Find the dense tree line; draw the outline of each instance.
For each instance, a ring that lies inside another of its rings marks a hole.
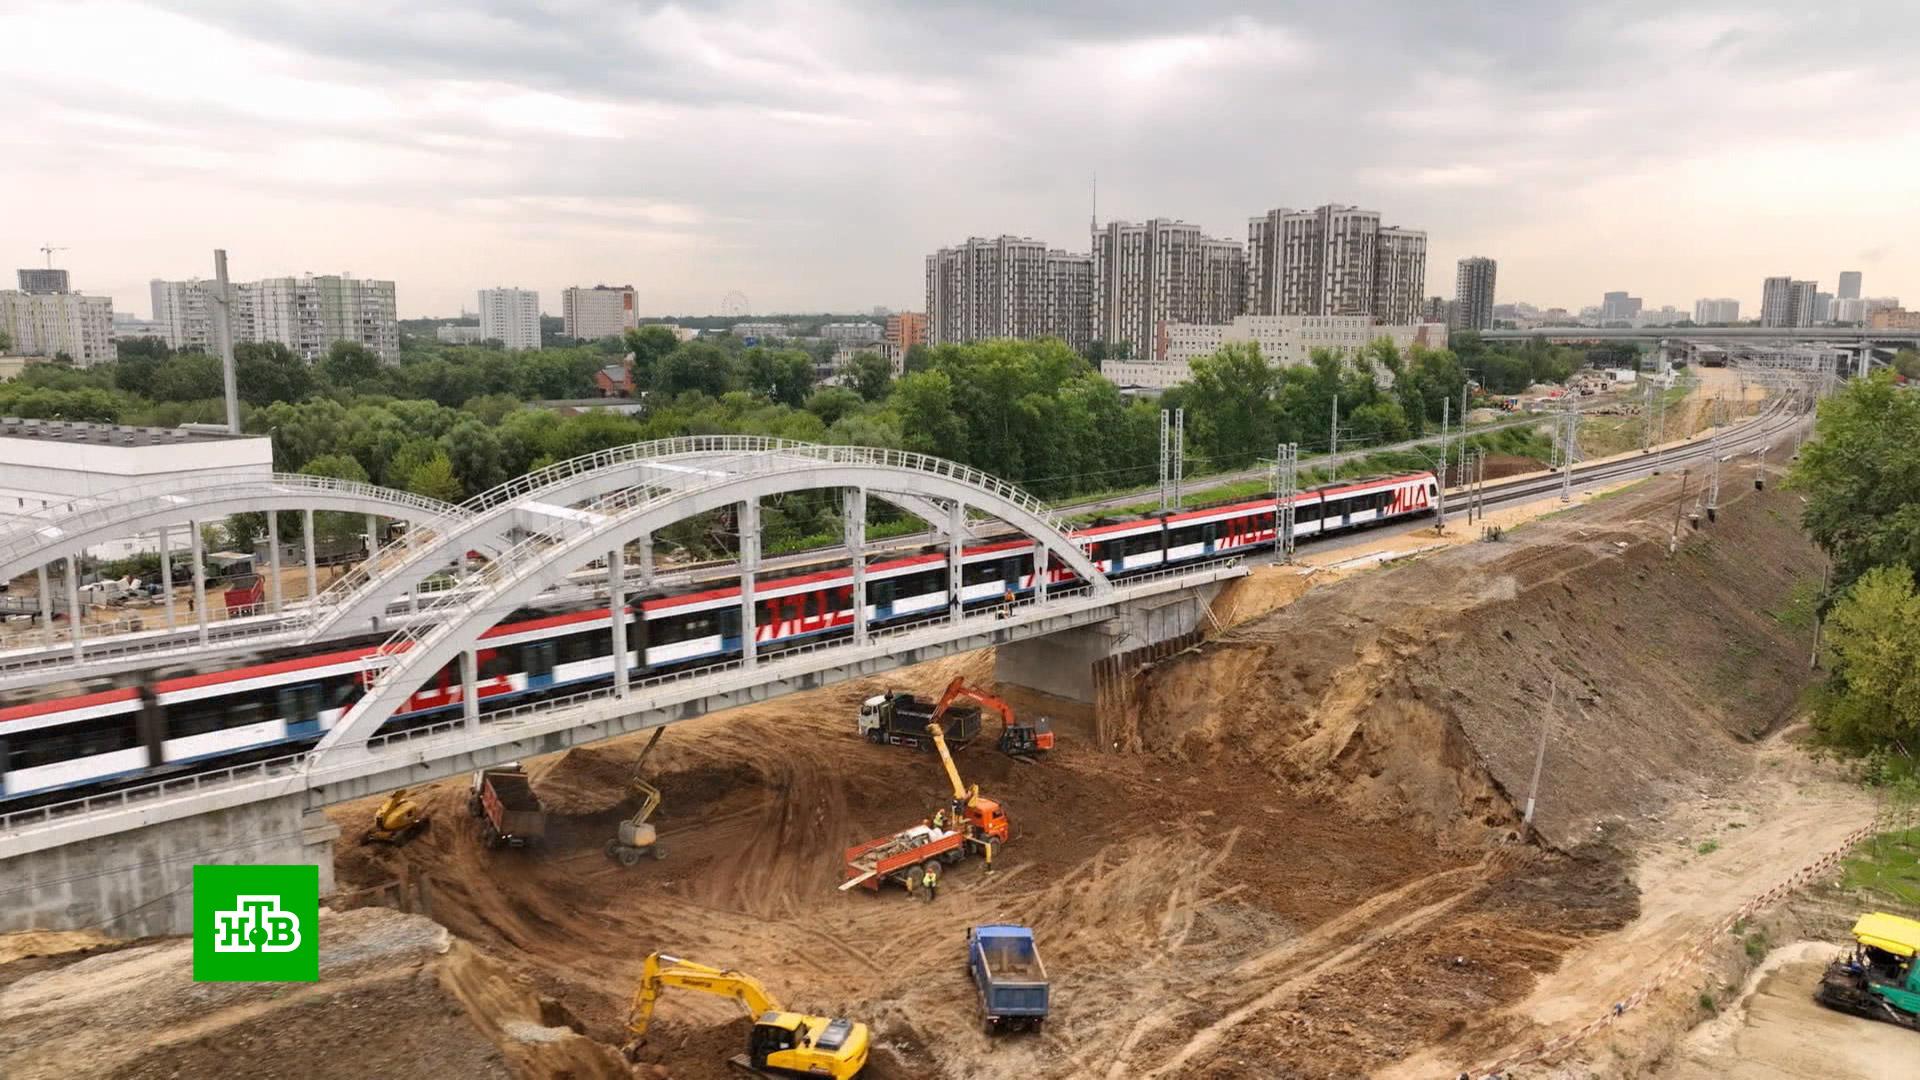
[[[1855,382],[1821,404],[1813,438],[1802,449],[1789,480],[1805,499],[1801,523],[1832,560],[1831,590],[1820,602],[1829,605],[1825,647],[1831,675],[1815,719],[1823,735],[1838,745],[1893,757],[1902,773],[1913,774],[1913,754],[1920,752],[1920,598],[1914,580],[1920,569],[1920,411],[1920,392],[1899,385],[1893,372],[1884,372]]]

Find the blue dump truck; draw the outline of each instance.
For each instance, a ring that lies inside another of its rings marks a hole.
[[[983,1015],[983,1028],[989,1035],[1003,1031],[1040,1031],[1049,1010],[1049,982],[1029,927],[997,924],[972,927],[968,931],[968,970],[978,989]]]

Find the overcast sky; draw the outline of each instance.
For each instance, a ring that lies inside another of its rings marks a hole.
[[[1829,292],[1841,269],[1862,269],[1868,293],[1920,302],[1920,80],[1914,12],[1903,2],[1695,4],[1469,0],[1231,5],[1202,0],[653,4],[597,0],[369,3],[359,0],[0,0],[0,259],[35,266],[47,241],[78,286],[145,315],[149,278],[209,275],[211,247],[226,246],[236,278],[342,271],[396,280],[402,317],[470,310],[480,286],[536,287],[551,314],[566,284],[633,283],[644,314],[709,313],[738,290],[757,312],[923,307],[923,255],[967,236],[1013,232],[1085,252],[1095,173],[1101,218],[1177,217],[1243,240],[1248,217],[1274,207],[1354,202],[1429,233],[1428,293],[1452,295],[1455,259],[1478,253],[1499,259],[1498,298],[1577,308],[1621,287],[1656,305],[1727,295],[1754,311],[1763,275],[1814,277]]]

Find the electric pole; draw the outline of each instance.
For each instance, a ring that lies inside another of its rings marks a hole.
[[[1184,489],[1184,408],[1175,408],[1174,413],[1174,426],[1172,443],[1173,457],[1172,465],[1173,507],[1177,511],[1183,503]]]
[[[1276,550],[1281,562],[1290,564],[1293,560],[1294,546],[1295,499],[1297,492],[1297,475],[1298,443],[1284,443],[1278,447],[1276,459],[1275,508]]]
[[[1440,445],[1440,457],[1439,480],[1436,499],[1436,533],[1444,534],[1446,519],[1446,509],[1445,498],[1448,476],[1448,443],[1447,438],[1451,398],[1443,399],[1443,418]]]
[[[1338,454],[1338,427],[1339,405],[1337,392],[1332,398],[1332,416],[1330,424],[1330,439],[1329,454],[1330,458]],[[1338,466],[1337,461],[1329,462],[1337,473]]]
[[[1523,813],[1523,827],[1531,827],[1534,818],[1537,796],[1542,775],[1554,702],[1557,691],[1557,673],[1550,679],[1550,690],[1542,716],[1535,764]]]
[[[1159,497],[1160,511],[1163,515],[1169,511],[1170,481],[1170,457],[1169,446],[1170,424],[1170,411],[1162,408],[1159,415],[1160,420],[1159,435]]]
[[[215,283],[213,299],[217,310],[214,328],[222,362],[227,425],[229,432],[236,435],[240,434],[240,425],[236,381],[231,311],[231,296],[227,265],[227,257],[224,249],[216,249],[214,253]]]
[[[1574,408],[1572,398],[1566,398],[1562,419],[1561,455],[1562,469],[1561,502],[1566,503],[1571,501],[1571,478],[1576,432],[1577,412]]]
[[[1706,505],[1707,520],[1711,523],[1717,520],[1720,456],[1717,451],[1718,430],[1714,429],[1710,435],[1709,442],[1710,465],[1709,484]]]

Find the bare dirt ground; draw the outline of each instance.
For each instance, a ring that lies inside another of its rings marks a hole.
[[[869,745],[853,734],[857,702],[886,683],[848,684],[682,723],[669,730],[645,767],[666,798],[658,818],[668,858],[622,869],[600,847],[632,804],[626,784],[642,740],[621,739],[531,763],[536,789],[557,815],[544,850],[487,852],[479,844],[459,781],[425,789],[435,827],[404,849],[357,845],[373,802],[336,807],[340,887],[375,887],[405,874],[427,882],[433,916],[491,973],[486,994],[427,995],[417,975],[407,998],[449,1017],[435,1071],[553,1075],[554,1060],[521,1056],[495,1011],[552,1032],[590,1063],[625,1040],[625,1009],[646,952],[658,949],[756,974],[790,1007],[866,1020],[877,1035],[873,1078],[1348,1077],[1478,1060],[1591,1005],[1723,894],[1735,906],[1793,853],[1847,828],[1848,803],[1766,740],[1783,726],[1806,679],[1803,635],[1772,614],[1817,566],[1792,524],[1791,496],[1730,490],[1720,525],[1666,551],[1676,481],[1670,476],[1517,528],[1501,543],[1468,542],[1368,573],[1268,570],[1228,589],[1213,606],[1225,632],[1138,677],[1138,754],[1103,754],[1087,744],[1088,711],[1009,689],[1017,709],[1055,712],[1062,748],[1041,764],[1012,763],[982,741],[958,754],[963,774],[1006,806],[1015,832],[989,876],[977,862],[951,871],[936,902],[838,889],[844,847],[910,825],[944,802],[947,785],[933,756]],[[960,947],[965,926],[987,920],[1033,925],[1055,983],[1055,1014],[1043,1036],[993,1039],[981,1033]],[[645,1052],[680,1080],[722,1077],[746,1030],[733,1002],[670,991]],[[300,1013],[302,1028],[392,1056],[380,1073],[418,1071],[405,1045],[386,1047],[373,1002]],[[991,656],[980,653],[897,674],[892,684],[932,693],[956,673],[990,683]],[[1543,721],[1550,749],[1533,827],[1520,820]],[[51,1045],[97,1047],[66,1012],[32,1030]],[[218,1001],[155,1017],[168,1047]],[[9,990],[99,961],[32,969]]]
[[[1920,1034],[1828,1010],[1814,1001],[1811,993],[1827,963],[1841,950],[1827,941],[1797,943],[1772,951],[1749,977],[1734,1004],[1714,1019],[1693,1030],[1678,1046],[1671,1061],[1651,1074],[1661,1080],[1773,1080],[1780,1077],[1813,1080],[1903,1080],[1914,1075],[1920,1059]]]

